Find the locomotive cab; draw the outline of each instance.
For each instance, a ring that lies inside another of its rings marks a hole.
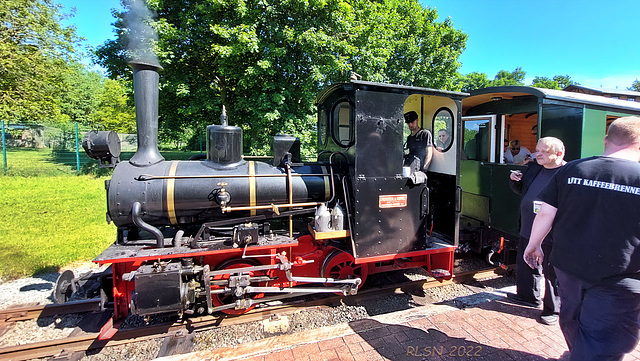
[[[412,256],[434,254],[439,249],[448,250],[458,245],[459,193],[459,170],[461,100],[466,94],[422,88],[358,81],[332,86],[318,96],[316,102],[318,109],[318,141],[319,161],[327,161],[333,154],[333,159],[347,163],[350,173],[343,190],[350,216],[351,250],[357,263],[386,262]],[[419,126],[435,134],[447,132],[450,138],[443,147],[433,148],[433,157],[426,173],[426,182],[413,174],[408,167],[403,167],[406,141],[409,132],[404,121],[404,113],[414,111],[419,115]]]

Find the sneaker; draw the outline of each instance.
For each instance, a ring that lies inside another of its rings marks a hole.
[[[541,314],[538,319],[538,320],[541,324],[548,325],[555,325],[558,321],[559,316],[556,314],[551,314],[547,315]]]
[[[540,308],[538,307],[542,306],[542,301],[529,301],[524,299],[518,295],[514,293],[507,293],[507,298],[511,301],[517,304],[535,308]]]

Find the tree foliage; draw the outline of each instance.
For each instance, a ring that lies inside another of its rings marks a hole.
[[[359,73],[364,80],[389,82],[439,88],[452,88],[459,64],[457,60],[465,45],[466,35],[454,29],[450,21],[437,22],[437,11],[422,7],[417,0],[224,0],[189,2],[178,0],[148,0],[149,6],[157,12],[157,20],[153,25],[158,32],[157,54],[164,69],[161,74],[160,131],[165,140],[178,140],[186,134],[195,134],[207,124],[216,123],[224,104],[231,124],[243,127],[245,151],[260,154],[267,154],[273,134],[290,133],[301,136],[303,143],[313,147],[315,122],[313,102],[320,89],[329,84],[347,80],[350,72]],[[130,76],[126,67],[127,47],[126,36],[133,24],[127,24],[126,13],[115,14],[118,39],[106,43],[95,51],[97,59],[111,77]]]
[[[2,0],[0,4],[0,118],[16,122],[43,122],[60,119],[59,96],[65,89],[63,77],[68,73],[67,64],[74,59],[74,47],[79,39],[73,28],[60,26],[60,21],[64,15],[60,11],[60,7],[49,0]]]
[[[492,81],[488,79],[485,73],[473,72],[459,77],[459,81],[462,90],[467,92],[475,89],[479,89],[487,87],[500,86],[507,86],[511,85],[518,86],[526,85],[524,81],[526,74],[521,67],[517,67],[514,71],[500,70]],[[579,83],[574,82],[569,75],[557,75],[552,78],[538,76],[534,77],[530,86],[541,88],[556,89],[563,89],[570,85]]]
[[[52,0],[0,0],[0,119],[10,122],[53,124],[58,127],[69,128],[76,122],[85,125],[104,124],[120,131],[132,131],[135,127],[133,107],[127,103],[128,97],[126,88],[121,81],[105,80],[99,73],[87,70],[85,65],[79,63],[79,48],[83,39],[77,36],[73,27],[64,27],[59,24],[63,19],[73,15],[64,13],[62,6],[54,4]]]
[[[124,81],[120,79],[113,80],[111,79],[104,79],[101,85],[100,91],[96,92],[97,98],[97,104],[95,110],[90,117],[90,124],[123,133],[134,133],[136,129],[135,111],[129,100],[129,91]]]
[[[58,122],[77,122],[83,124],[91,124],[91,114],[98,108],[98,97],[102,89],[102,78],[98,73],[86,70],[83,65],[76,63],[69,63],[60,76],[60,83],[58,85],[62,91],[57,97],[60,115],[58,117]]]
[[[639,91],[640,93],[640,81],[636,79],[628,89],[628,90]]]
[[[458,76],[458,80],[461,90],[466,92],[487,87],[512,85],[517,86],[524,85],[524,81],[526,73],[521,67],[518,67],[512,71],[501,70],[496,74],[493,80],[489,80],[486,73],[474,72],[464,75]]]
[[[459,77],[459,83],[462,91],[467,92],[471,91],[471,90],[484,88],[490,86],[491,82],[485,73],[473,72],[466,75]]]
[[[577,84],[571,80],[570,76],[566,75],[565,76],[557,75],[551,79],[544,77],[540,77],[536,76],[533,80],[531,86],[540,88],[555,89],[561,90],[572,84]]]
[[[504,70],[499,71],[496,75],[494,80],[490,84],[490,86],[506,86],[510,85],[515,86],[520,86],[524,85],[524,81],[526,73],[521,67],[517,67],[514,71],[511,72]]]
[[[579,85],[579,84],[573,81],[569,75],[565,75],[563,76],[561,75],[557,75],[553,77],[553,81],[557,83],[558,87],[558,89],[563,89],[570,85]]]

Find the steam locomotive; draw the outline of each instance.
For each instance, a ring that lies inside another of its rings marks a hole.
[[[206,160],[166,161],[157,149],[159,64],[132,62],[139,149],[129,161],[118,162],[120,146],[114,131],[92,131],[86,135],[83,146],[89,155],[114,168],[112,178],[106,182],[108,206],[107,218],[117,226],[117,240],[93,261],[101,265],[110,264],[109,269],[98,276],[103,307],[113,307],[113,322],[104,326],[101,338],[111,337],[119,321],[130,314],[145,316],[163,313],[202,314],[218,312],[241,315],[261,303],[303,295],[322,293],[355,294],[370,274],[408,268],[422,267],[438,280],[452,278],[454,255],[458,242],[461,194],[459,175],[461,143],[461,117],[463,93],[355,80],[329,86],[315,99],[318,111],[318,154],[316,162],[301,162],[299,138],[285,134],[273,137],[273,162],[256,161],[242,155],[242,129],[227,124],[224,113],[219,125],[209,125]],[[410,110],[420,114],[420,125],[435,133],[444,128],[452,135],[446,147],[435,150],[426,179],[414,176],[416,171],[403,166],[403,145],[407,134],[403,115]],[[79,280],[63,273],[55,289],[63,302]]]

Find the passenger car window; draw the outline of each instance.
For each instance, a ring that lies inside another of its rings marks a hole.
[[[453,137],[453,115],[451,111],[447,108],[440,108],[434,116],[432,128],[434,131],[435,138],[434,143],[435,148],[439,151],[444,152],[451,148]]]
[[[481,161],[489,161],[489,146],[490,120],[469,120],[464,122],[464,153],[467,159]]]

